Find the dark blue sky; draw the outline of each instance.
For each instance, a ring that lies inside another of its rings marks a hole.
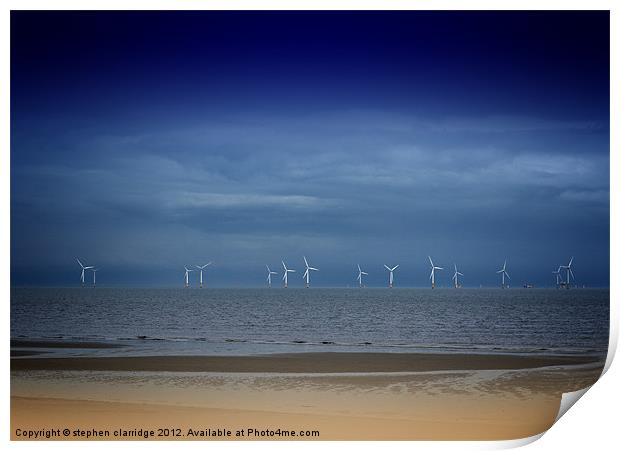
[[[609,13],[589,12],[72,12],[12,12],[11,19],[11,279],[13,285],[70,285],[80,281],[75,255],[102,268],[97,280],[106,285],[182,285],[183,266],[215,261],[206,278],[214,285],[262,285],[268,263],[278,272],[281,258],[300,271],[304,255],[322,270],[314,276],[314,285],[341,286],[355,283],[357,262],[369,272],[368,285],[384,285],[387,277],[382,264],[401,265],[396,275],[397,286],[427,285],[429,253],[444,268],[457,263],[468,286],[497,284],[496,273],[506,256],[513,283],[551,284],[551,271],[574,255],[577,281],[590,285],[609,285]],[[446,286],[452,273],[446,270],[437,281]],[[302,285],[299,272],[290,285]]]

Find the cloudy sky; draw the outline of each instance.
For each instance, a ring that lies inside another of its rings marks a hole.
[[[267,263],[280,272],[282,259],[299,271],[303,265],[302,254],[321,270],[313,279],[316,286],[354,286],[359,262],[368,273],[367,285],[383,286],[388,278],[382,264],[401,265],[396,275],[397,286],[428,285],[428,255],[447,269],[458,263],[465,286],[498,285],[497,270],[506,258],[513,283],[552,284],[553,270],[573,256],[577,282],[600,286],[609,285],[609,16],[607,12],[498,13],[418,12],[370,13],[244,13],[222,12],[115,13],[13,12],[11,16],[11,279],[13,285],[76,285],[80,278],[75,256],[102,268],[97,278],[102,285],[182,285],[184,266],[215,261],[206,278],[213,286],[258,286],[264,283]],[[439,284],[448,285],[452,271],[438,275]],[[301,286],[301,274],[296,274],[290,285]]]

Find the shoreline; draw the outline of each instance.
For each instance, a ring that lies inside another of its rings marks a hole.
[[[271,354],[251,356],[162,356],[60,357],[12,358],[10,364],[11,371],[40,371],[45,370],[64,371],[140,371],[246,373],[394,373],[466,370],[472,371],[487,370],[513,370],[590,364],[605,363],[600,358],[586,356],[531,356],[500,354],[449,354],[383,353],[306,352],[290,354]]]

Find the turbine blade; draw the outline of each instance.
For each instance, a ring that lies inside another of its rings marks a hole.
[[[309,266],[305,256],[303,257],[306,267],[308,267]]]
[[[435,266],[434,265],[430,256],[428,256],[429,261],[431,265],[431,266]]]
[[[392,267],[392,271],[393,271],[399,267],[399,265],[396,265],[393,269]]]
[[[392,271],[388,266],[384,264],[384,266],[388,271]]]
[[[506,272],[505,271],[506,276],[510,279],[510,277],[508,273]]]

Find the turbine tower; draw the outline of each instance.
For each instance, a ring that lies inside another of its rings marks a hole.
[[[203,288],[203,270],[207,267],[212,264],[211,260],[210,262],[202,266],[196,265],[196,268],[200,270],[200,288]]]
[[[508,278],[510,281],[510,277],[506,270],[507,259],[506,261],[506,258],[503,266],[504,267],[495,273],[502,274],[502,289],[505,288],[505,277],[509,277]]]
[[[435,287],[435,270],[444,270],[442,269],[444,268],[435,266],[430,256],[428,256],[430,264],[431,264],[431,273],[429,278],[431,279],[431,288],[434,289]]]
[[[571,268],[573,260],[574,257],[571,257],[569,263],[565,266],[561,266],[562,269],[566,269],[566,288],[568,289],[570,288],[571,276],[573,279],[575,278]]]
[[[93,273],[93,289],[96,285],[96,272],[101,268],[93,268],[95,267],[91,268],[91,269]]]
[[[393,288],[393,272],[400,266],[398,265],[394,266],[396,267],[391,268],[384,264],[384,266],[389,272],[389,282],[388,286],[389,288]]]
[[[458,278],[459,274],[461,276],[463,276],[463,274],[459,272],[458,272],[456,264],[454,264],[454,267],[455,271],[453,276],[454,284],[455,288],[460,288],[461,286],[459,283]]]
[[[362,288],[363,286],[362,276],[364,275],[368,275],[368,273],[361,270],[361,268],[359,264],[358,265],[358,275],[357,279],[359,282],[359,287]]]
[[[305,278],[306,284],[306,288],[309,288],[310,283],[309,278],[310,271],[318,271],[318,269],[316,268],[310,267],[307,261],[305,256],[303,256],[306,268],[303,278]]]
[[[288,288],[288,273],[291,272],[295,272],[295,270],[293,269],[288,269],[285,264],[283,260],[282,263],[284,270],[283,280],[284,282],[284,288]]]
[[[77,262],[78,262],[81,267],[81,281],[82,287],[84,287],[85,281],[85,270],[88,269],[93,269],[93,266],[84,266],[79,259],[79,258],[76,257]]]
[[[556,275],[556,289],[559,289],[561,285],[563,282],[561,275],[561,269],[564,267],[560,265],[556,271],[551,271],[553,272],[551,273]]]
[[[269,288],[271,288],[272,284],[272,281],[271,276],[277,274],[277,272],[275,272],[271,271],[268,265],[266,265],[268,272],[268,274],[267,279]]]
[[[185,277],[184,275],[185,281],[185,288],[189,288],[189,272],[195,271],[192,269],[188,269],[187,266],[184,266],[185,270]]]

